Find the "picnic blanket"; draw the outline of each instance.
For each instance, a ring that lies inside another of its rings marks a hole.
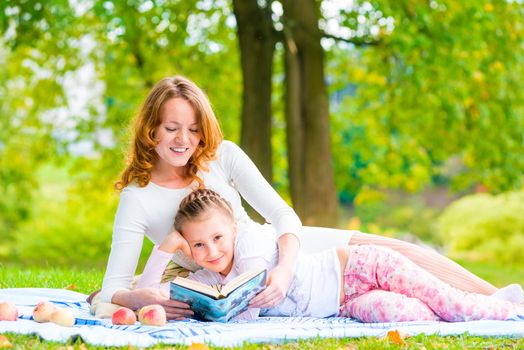
[[[19,317],[17,322],[0,321],[0,333],[36,334],[45,340],[63,342],[80,337],[86,343],[104,346],[124,346],[131,345],[141,347],[151,346],[159,343],[178,344],[206,343],[221,346],[239,346],[246,342],[282,342],[315,337],[328,338],[374,336],[381,337],[386,335],[389,330],[398,330],[413,335],[423,333],[427,334],[450,335],[462,334],[466,332],[472,335],[517,337],[524,337],[524,315],[508,321],[477,321],[453,323],[439,322],[402,322],[380,323],[361,323],[352,319],[335,317],[325,319],[308,317],[265,317],[252,321],[236,321],[228,323],[202,322],[192,320],[172,321],[161,327],[142,326],[138,323],[132,326],[124,326],[112,325],[111,320],[95,318],[90,314],[88,305],[85,301],[86,295],[64,289],[15,288],[11,289],[0,289],[0,301],[11,301],[18,305]],[[59,326],[50,322],[38,323],[32,320],[32,309],[41,300],[49,300],[58,306],[72,309],[75,314],[76,322],[72,328]]]

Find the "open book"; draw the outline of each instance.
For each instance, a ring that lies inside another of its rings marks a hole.
[[[236,277],[224,285],[207,285],[200,282],[181,277],[176,277],[170,284],[170,298],[188,303],[194,312],[196,317],[205,320],[221,322],[226,322],[233,317],[246,310],[249,302],[253,297],[265,288],[267,271],[258,269],[246,272]]]

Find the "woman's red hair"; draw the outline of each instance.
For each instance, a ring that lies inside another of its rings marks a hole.
[[[162,122],[160,114],[161,109],[165,102],[173,98],[183,98],[191,104],[196,114],[201,137],[200,143],[186,166],[186,178],[196,180],[202,188],[204,182],[196,175],[199,170],[208,171],[207,162],[216,158],[216,151],[223,139],[222,133],[217,119],[205,94],[198,86],[188,79],[181,76],[176,76],[163,79],[156,84],[149,93],[134,121],[134,132],[128,155],[128,164],[120,176],[120,180],[115,183],[115,189],[120,190],[134,182],[141,187],[147,186],[151,178],[151,173],[158,159],[155,149],[158,142],[155,138],[155,132]]]

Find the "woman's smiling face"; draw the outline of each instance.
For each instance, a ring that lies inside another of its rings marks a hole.
[[[160,111],[161,123],[155,133],[155,137],[158,141],[155,150],[159,157],[156,166],[164,168],[166,167],[172,167],[182,172],[187,165],[189,160],[196,150],[201,140],[200,127],[195,111],[191,104],[183,98],[172,98],[164,103]]]

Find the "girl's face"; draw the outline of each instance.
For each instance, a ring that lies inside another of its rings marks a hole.
[[[221,274],[225,276],[231,271],[233,265],[236,230],[236,225],[231,219],[223,213],[213,208],[210,212],[205,214],[204,219],[192,222],[188,222],[183,225],[182,232],[183,236],[189,244],[193,258],[197,264],[204,268]]]
[[[155,138],[159,141],[155,149],[159,157],[156,167],[165,168],[174,167],[182,173],[189,160],[194,153],[201,139],[200,128],[195,111],[190,103],[182,98],[172,98],[164,103],[160,111],[161,123],[155,132]]]

